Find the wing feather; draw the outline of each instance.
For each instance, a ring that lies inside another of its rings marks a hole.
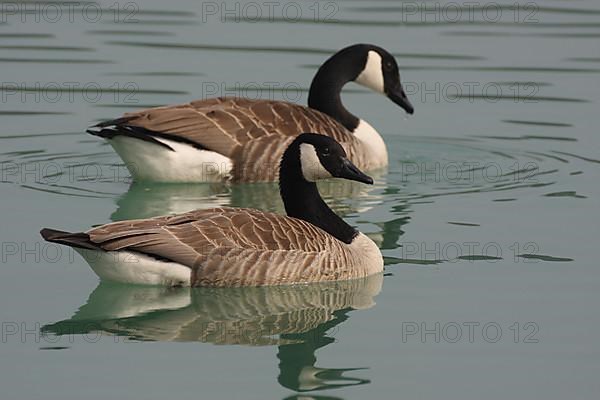
[[[246,145],[253,140],[267,136],[276,137],[295,136],[306,131],[315,131],[333,137],[341,143],[352,141],[354,137],[339,123],[323,113],[303,106],[281,101],[260,100],[229,98],[219,98],[193,101],[187,104],[159,107],[127,113],[120,119],[123,125],[142,127],[150,131],[165,133],[176,136],[227,156],[231,156],[235,150]]]
[[[318,252],[332,250],[331,246],[341,242],[322,230],[304,221],[286,216],[249,209],[225,208],[205,209],[174,216],[111,223],[87,231],[91,241],[106,250],[128,250],[137,251],[164,258],[190,266],[189,260],[208,254],[215,249],[229,249],[261,251],[281,251]]]

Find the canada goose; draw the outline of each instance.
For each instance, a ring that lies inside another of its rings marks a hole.
[[[302,132],[317,132],[332,137],[342,144],[349,156],[361,170],[372,170],[386,166],[388,162],[387,150],[383,139],[371,125],[350,113],[341,103],[340,92],[345,84],[352,81],[383,94],[410,114],[414,111],[402,87],[397,64],[393,56],[377,45],[357,44],[338,51],[319,68],[311,84],[307,107],[283,101],[255,100],[240,98],[216,98],[196,101],[186,104],[154,108],[127,113],[121,118],[100,123],[88,130],[90,134],[106,138],[126,164],[134,179],[168,182],[209,182],[227,180],[242,182],[277,181],[278,166],[281,156],[293,138]]]
[[[315,180],[336,177],[371,184],[372,180],[349,161],[342,146],[330,137],[305,132],[294,139],[283,155],[280,167],[280,192],[288,216],[244,208],[218,208],[194,211],[176,215],[111,223],[78,233],[63,232],[50,229],[42,229],[41,234],[45,240],[74,247],[80,252],[101,279],[128,283],[175,286],[251,286],[285,284],[352,279],[366,276],[383,271],[383,259],[376,243],[346,223],[331,210],[319,195]]]

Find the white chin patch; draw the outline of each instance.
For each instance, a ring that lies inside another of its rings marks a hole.
[[[371,50],[370,52],[369,50],[366,64],[363,70],[355,80],[355,82],[380,93],[384,93],[384,80],[382,68],[382,60],[380,55],[376,52]]]
[[[303,176],[307,181],[312,182],[322,179],[332,178],[332,176],[322,165],[317,155],[316,150],[313,145],[305,143],[300,144],[300,162]]]

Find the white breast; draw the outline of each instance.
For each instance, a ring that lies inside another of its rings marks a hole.
[[[358,138],[369,151],[369,160],[372,160],[373,164],[371,168],[377,168],[387,166],[388,162],[388,156],[387,149],[382,137],[379,134],[369,123],[361,119],[358,126],[353,132],[354,136]]]
[[[367,276],[373,274],[383,272],[383,257],[377,245],[368,237],[360,232],[348,246],[353,254],[358,265],[363,268]]]

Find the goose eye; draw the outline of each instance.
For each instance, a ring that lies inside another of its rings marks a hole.
[[[331,155],[330,154],[330,149],[327,147],[326,147],[322,149],[322,155],[327,156]]]
[[[393,63],[390,61],[386,61],[384,64],[384,68],[387,70],[391,70],[393,67]]]

